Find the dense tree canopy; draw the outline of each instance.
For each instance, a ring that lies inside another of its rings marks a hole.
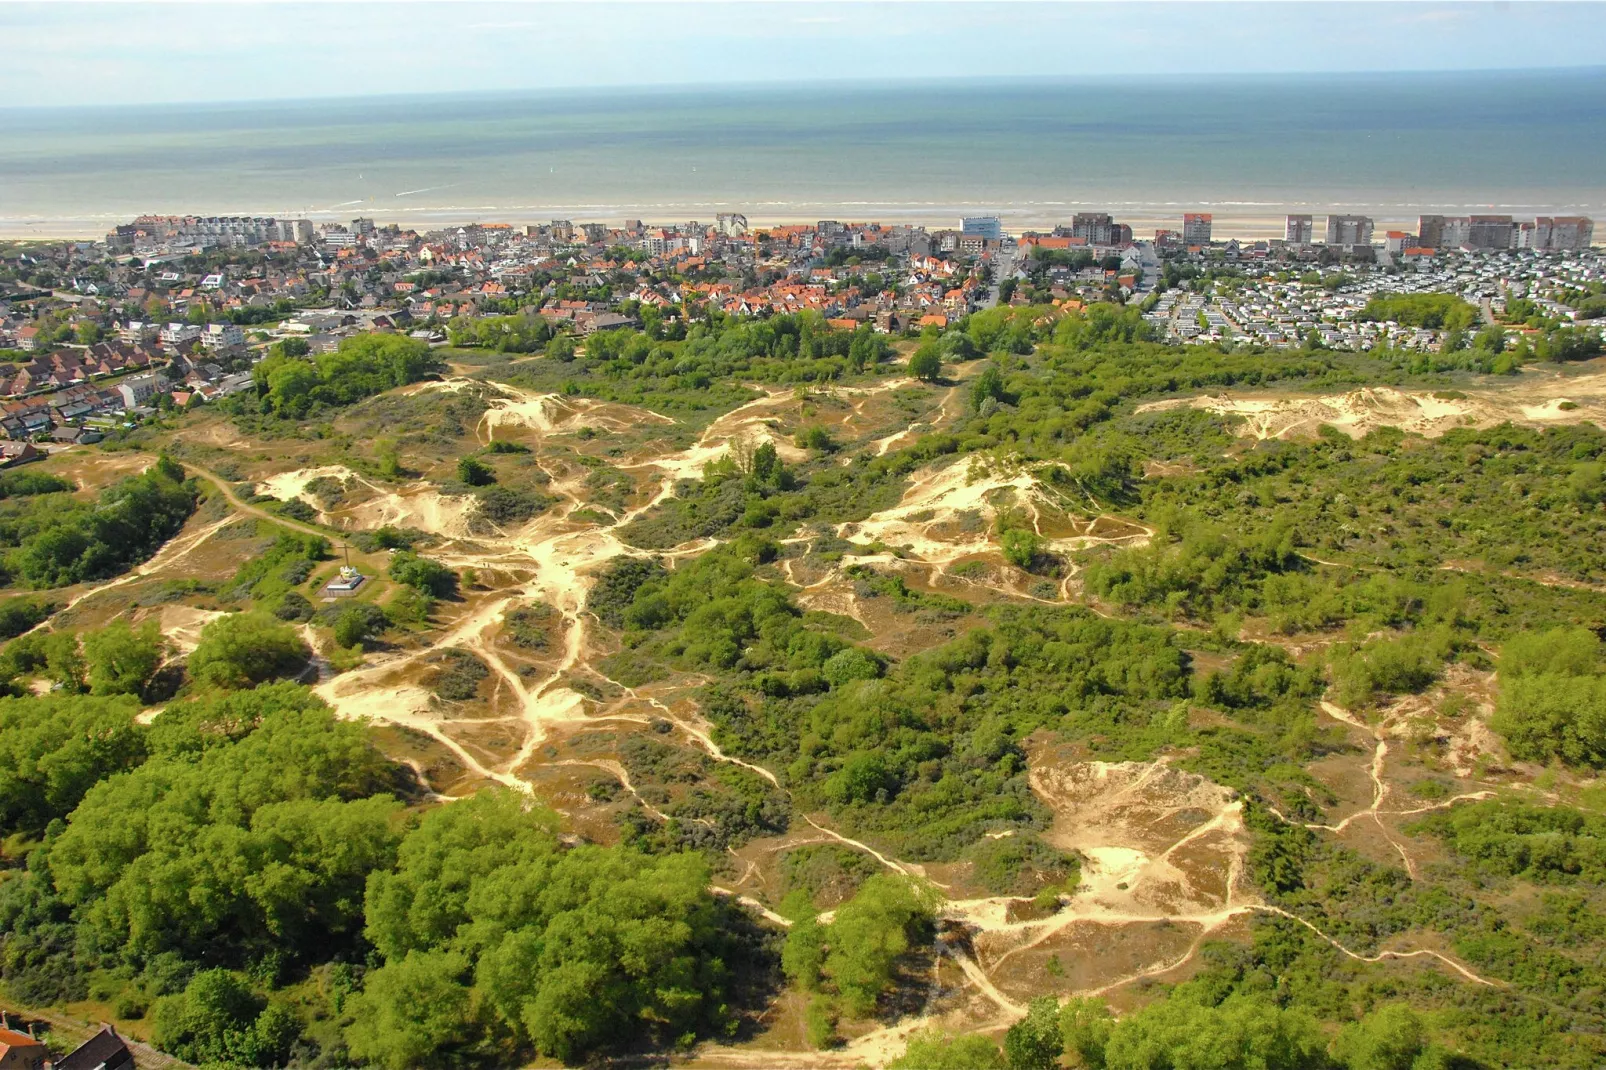
[[[544,1054],[569,1062],[653,1033],[667,1040],[713,1028],[722,1022],[727,981],[719,910],[708,892],[706,862],[690,855],[647,858],[627,849],[560,846],[549,814],[529,810],[518,796],[488,790],[466,802],[430,812],[403,843],[395,872],[375,872],[367,889],[367,933],[386,963],[367,980],[363,1004],[371,1013],[349,1035],[354,1052],[393,1067],[415,1065],[431,1051],[465,1041],[478,1031],[464,1016],[471,987],[487,1002],[499,1026]],[[394,1031],[375,1026],[410,1019],[424,994],[435,1007],[419,1023]]]
[[[409,384],[441,371],[442,363],[431,353],[427,343],[406,336],[374,333],[344,339],[336,351],[308,359],[283,355],[271,356],[256,364],[254,371],[258,401],[263,412],[284,418],[303,419],[320,406],[331,407],[344,406],[394,387]]]
[[[12,547],[3,560],[7,575],[31,588],[46,588],[110,577],[147,558],[179,530],[195,508],[196,490],[184,482],[182,470],[169,462],[161,462],[139,476],[124,479],[102,490],[95,501],[85,502],[68,493],[39,493],[0,502],[0,547]]]

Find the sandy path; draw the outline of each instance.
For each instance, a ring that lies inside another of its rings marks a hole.
[[[660,821],[667,823],[671,819],[641,796],[622,763],[611,759],[567,759],[552,763],[559,766],[587,766],[602,769],[618,779],[622,787],[633,796],[642,807]]]
[[[88,598],[142,579],[181,560],[222,528],[233,521],[234,517],[226,517],[186,535],[180,535],[168,541],[150,558],[130,571],[116,578],[92,587],[70,598],[57,612],[65,612]],[[49,619],[34,627],[29,632],[47,628]]]
[[[793,400],[789,391],[773,389],[714,421],[688,449],[632,466],[657,470],[660,484],[649,501],[608,525],[582,524],[570,518],[584,503],[584,486],[571,481],[552,484],[563,504],[524,526],[438,554],[449,566],[504,569],[530,577],[488,599],[451,625],[430,649],[392,657],[327,681],[317,689],[343,716],[370,717],[423,731],[442,743],[472,774],[528,792],[531,786],[518,774],[558,723],[641,717],[588,708],[586,700],[563,683],[566,674],[584,665],[589,620],[583,608],[595,572],[617,556],[643,553],[620,542],[614,531],[671,495],[676,478],[699,478],[704,464],[729,452],[738,442],[776,441],[766,421]],[[1172,808],[1199,808],[1204,817],[1161,842],[1144,839],[1117,819],[1083,826],[1084,886],[1046,919],[1009,920],[1012,897],[941,901],[938,917],[976,933],[975,954],[944,945],[941,952],[997,1012],[992,1026],[1008,1025],[1025,1010],[993,980],[1002,964],[1076,926],[1190,925],[1198,929],[1185,951],[1087,990],[1103,994],[1142,979],[1165,975],[1191,962],[1205,938],[1235,920],[1254,913],[1280,913],[1243,887],[1247,842],[1240,801],[1215,787],[1199,789]],[[1029,470],[975,470],[962,462],[920,472],[897,506],[837,531],[913,546],[915,553],[937,569],[973,552],[994,548],[990,522],[973,538],[942,538],[929,529],[973,509],[991,520],[1005,496],[1041,531],[1041,506],[1065,507]],[[418,687],[385,680],[447,645],[473,650],[519,702],[520,747],[509,761],[487,763],[445,732],[432,695]],[[536,598],[555,608],[562,618],[563,642],[557,666],[530,685],[499,654],[493,636],[509,607]],[[488,439],[512,426],[537,439],[606,414],[596,410],[562,408],[573,400],[515,392],[488,411],[478,430]],[[1114,815],[1178,777],[1163,759],[1131,769],[1090,763],[1095,776],[1124,778],[1099,793],[1106,813]],[[743,767],[780,789],[774,772],[723,752],[701,716],[681,714],[652,696],[645,701],[713,759]],[[926,880],[922,867],[901,861],[799,812],[803,821],[822,836],[866,854],[893,873]],[[929,1016],[874,1032],[849,1046],[848,1053],[883,1052]],[[1339,948],[1360,961],[1430,956],[1476,983],[1490,983],[1447,957],[1427,950],[1387,951],[1370,957]],[[1381,775],[1388,744],[1378,731],[1373,761],[1374,796],[1369,813],[1378,821],[1388,794]],[[1219,860],[1227,875],[1220,891],[1195,886],[1194,872],[1199,852]],[[1149,537],[1146,528],[1111,534],[1090,533],[1054,545],[1134,544]],[[608,771],[639,801],[640,796],[620,762],[601,759],[558,763],[593,766]],[[778,926],[786,920],[749,897],[720,888]],[[437,514],[422,524],[460,538],[453,518]],[[1060,801],[1034,768],[1033,788],[1059,810]],[[702,542],[663,555],[675,558],[702,552],[712,543]],[[210,477],[242,511],[266,515],[237,501],[217,477]],[[960,395],[952,387],[939,408],[939,420]],[[897,435],[875,442],[880,455],[897,446]],[[642,805],[660,821],[668,817],[642,799]],[[1150,818],[1162,821],[1171,811],[1153,811]],[[274,523],[312,530],[269,515]],[[1339,831],[1365,813],[1347,817]]]
[[[1380,833],[1400,856],[1408,875],[1414,880],[1420,877],[1416,865],[1406,847],[1383,821],[1384,817],[1404,817],[1449,808],[1461,802],[1495,797],[1496,792],[1485,790],[1458,794],[1448,799],[1408,809],[1384,810],[1383,806],[1391,790],[1384,777],[1390,744],[1387,733],[1392,721],[1387,717],[1376,726],[1369,725],[1336,704],[1323,700],[1320,704],[1323,711],[1335,719],[1370,736],[1373,741],[1373,756],[1367,769],[1373,786],[1373,799],[1367,807],[1349,815],[1335,824],[1294,822],[1274,808],[1270,808],[1274,815],[1288,824],[1302,824],[1307,828],[1341,834],[1356,821],[1369,819],[1374,822]]]

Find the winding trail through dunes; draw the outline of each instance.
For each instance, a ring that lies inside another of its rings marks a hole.
[[[623,788],[635,798],[645,810],[659,820],[667,823],[671,819],[641,796],[622,763],[611,759],[568,759],[552,763],[559,766],[588,766],[602,769],[615,777]]]
[[[1508,987],[1503,983],[1489,980],[1477,974],[1462,964],[1439,952],[1428,949],[1404,951],[1384,950],[1373,956],[1362,955],[1347,948],[1301,917],[1278,907],[1263,905],[1255,908],[1296,921],[1346,956],[1357,961],[1375,963],[1394,959],[1430,958],[1446,966],[1470,982],[1489,987],[1500,988]]]
[[[1369,725],[1351,712],[1323,699],[1319,705],[1330,717],[1362,732],[1373,739],[1373,756],[1367,770],[1374,790],[1369,806],[1347,816],[1335,824],[1293,821],[1274,807],[1268,807],[1273,814],[1287,824],[1301,824],[1305,828],[1341,834],[1356,821],[1370,819],[1384,838],[1400,856],[1408,875],[1414,880],[1419,878],[1417,867],[1409,852],[1383,820],[1384,817],[1405,817],[1449,808],[1461,802],[1492,798],[1497,793],[1487,790],[1464,793],[1433,803],[1406,809],[1384,810],[1383,806],[1391,790],[1384,777],[1390,745],[1387,733],[1393,721],[1388,715],[1376,726]]]
[[[791,798],[774,771],[726,752],[686,692],[686,680],[637,689],[618,685],[623,697],[602,701],[578,679],[598,677],[586,598],[598,572],[620,556],[684,559],[715,545],[706,539],[654,554],[623,544],[617,531],[673,494],[676,479],[700,477],[705,463],[768,440],[784,456],[802,456],[769,423],[797,400],[789,389],[761,388],[758,397],[711,422],[688,448],[621,466],[639,473],[644,503],[598,523],[582,480],[545,456],[557,505],[526,523],[479,536],[451,510],[404,502],[412,523],[448,540],[430,555],[449,565],[495,575],[494,591],[475,591],[426,648],[373,656],[366,665],[323,681],[315,690],[343,716],[391,723],[432,736],[470,775],[531,793],[525,774],[534,761],[604,770],[659,821],[668,816],[643,798],[622,763],[612,758],[542,757],[543,745],[576,724],[665,722],[710,759],[743,768]],[[842,1065],[893,1054],[912,1029],[953,1013],[949,995],[961,994],[969,1029],[1003,1029],[1022,1014],[1048,957],[1071,953],[1091,965],[1057,995],[1100,994],[1186,969],[1209,938],[1250,916],[1286,915],[1357,961],[1431,959],[1472,984],[1494,984],[1449,956],[1429,949],[1388,949],[1371,956],[1344,947],[1309,922],[1263,900],[1247,877],[1249,844],[1242,798],[1164,758],[1149,762],[1090,762],[1037,753],[1030,758],[1030,787],[1054,817],[1043,839],[1082,858],[1080,886],[1060,894],[1055,910],[1016,895],[967,898],[965,872],[932,867],[949,885],[931,878],[924,867],[830,828],[826,816],[793,808],[796,832],[859,851],[883,868],[938,888],[939,935],[924,1012],[852,1041],[842,1053],[809,1054],[798,1065]],[[1083,527],[1086,510],[1076,487],[1045,486],[1028,466],[983,468],[962,461],[920,469],[897,505],[836,529],[836,534],[909,548],[911,562],[939,574],[965,557],[998,551],[993,522],[1009,508],[1057,549],[1143,545],[1153,533],[1146,527],[1097,516]],[[515,433],[537,451],[550,438],[591,426],[613,431],[671,421],[647,411],[500,387],[474,432],[483,443]],[[454,718],[427,687],[430,657],[460,647],[486,663],[495,685],[494,717]],[[1425,812],[1484,792],[1413,810],[1390,811],[1384,774],[1390,746],[1385,725],[1373,729],[1337,706],[1327,713],[1373,738],[1371,806],[1323,829],[1339,835],[1364,817],[1376,821],[1415,875],[1410,857],[1384,826],[1383,817]],[[499,631],[510,610],[538,599],[558,615],[538,664],[504,653]],[[789,922],[760,902],[751,864],[716,888],[779,927]],[[246,505],[220,477],[193,467],[239,512],[326,538],[331,533]],[[394,514],[411,491],[369,486],[378,492],[366,520]],[[327,468],[275,475],[272,486],[295,496]],[[908,441],[910,428],[871,442],[866,449],[880,457]],[[939,423],[963,400],[960,387],[951,387],[936,409]],[[729,1048],[704,1048],[709,1063],[737,1063]],[[900,384],[890,380],[858,392],[856,404]],[[840,577],[835,570],[803,591],[813,597]],[[1048,604],[1054,601],[1007,590],[1009,596]],[[788,577],[801,573],[785,558],[779,566]],[[482,742],[487,732],[498,732],[493,750]],[[221,523],[187,538],[205,540]],[[1099,957],[1120,943],[1123,957]],[[768,1053],[746,1053],[750,1066]]]
[[[675,479],[700,476],[704,464],[725,454],[755,429],[767,430],[761,410],[792,399],[789,390],[772,390],[714,421],[690,448],[629,466],[661,472],[658,488],[648,501],[603,525],[574,516],[586,504],[580,482],[554,481],[548,489],[561,497],[561,504],[519,528],[482,538],[469,535],[466,514],[473,501],[465,498],[460,509],[426,509],[398,503],[406,494],[387,493],[360,508],[380,511],[363,519],[377,523],[406,521],[452,540],[449,547],[433,555],[449,566],[499,569],[529,577],[486,601],[455,622],[428,648],[375,659],[364,667],[319,684],[316,692],[345,716],[390,721],[423,731],[448,747],[476,773],[527,792],[530,785],[517,775],[557,725],[589,720],[585,698],[564,682],[568,674],[583,667],[590,621],[583,608],[594,574],[616,556],[650,556],[620,541],[615,531],[672,495]],[[451,735],[432,695],[406,678],[434,653],[455,646],[479,656],[518,702],[521,742],[511,758],[492,767],[474,759]],[[479,425],[488,441],[499,428],[520,427],[537,441],[605,420],[616,427],[673,421],[646,410],[499,388],[505,395],[493,401]],[[540,680],[530,685],[500,654],[490,639],[511,607],[537,599],[559,611],[563,624],[562,654],[557,664]],[[719,760],[737,763],[775,782],[769,770],[724,755],[710,737],[709,727],[669,714],[676,724]],[[675,560],[707,551],[714,540],[700,541],[651,556]],[[287,523],[240,501],[219,478],[204,472],[240,510]],[[276,476],[286,485],[304,486],[312,472]],[[802,455],[788,444],[777,442],[778,451]],[[438,389],[463,388],[449,380]],[[305,525],[286,523],[297,530],[315,531]]]
[[[268,511],[258,506],[252,505],[239,498],[227,481],[215,473],[191,462],[179,462],[186,470],[212,484],[231,507],[238,512],[266,520],[283,527],[322,538],[331,538],[331,532]]]
[[[84,600],[144,578],[178,562],[213,536],[219,530],[234,520],[231,516],[168,540],[153,556],[123,575],[89,588],[71,597],[58,612],[70,610]],[[28,631],[35,631],[48,627],[48,618]]]

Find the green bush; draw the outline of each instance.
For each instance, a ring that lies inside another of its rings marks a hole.
[[[416,555],[410,551],[399,551],[393,555],[388,571],[389,576],[398,582],[415,588],[436,598],[449,597],[457,591],[457,577],[450,569],[436,561]]]
[[[312,653],[292,628],[265,614],[229,614],[212,621],[202,629],[200,641],[187,660],[189,675],[201,683],[227,688],[244,688],[302,671]]]
[[[493,469],[483,462],[471,456],[466,456],[459,459],[456,470],[458,479],[469,486],[478,487],[487,486],[496,482],[497,478]]]

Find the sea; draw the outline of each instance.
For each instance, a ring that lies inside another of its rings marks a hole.
[[[1603,69],[1399,74],[1196,76],[975,81],[958,75],[919,82],[531,92],[121,107],[0,109],[0,236],[93,236],[140,214],[257,214],[341,221],[361,216],[423,229],[464,222],[610,221],[711,222],[718,212],[741,212],[756,224],[826,219],[952,225],[964,215],[999,215],[1010,230],[1050,226],[1080,211],[1108,211],[1137,229],[1179,225],[1183,211],[1211,212],[1219,235],[1277,236],[1285,213],[1361,212],[1387,227],[1409,229],[1420,212],[1606,215],[1606,73]]]

